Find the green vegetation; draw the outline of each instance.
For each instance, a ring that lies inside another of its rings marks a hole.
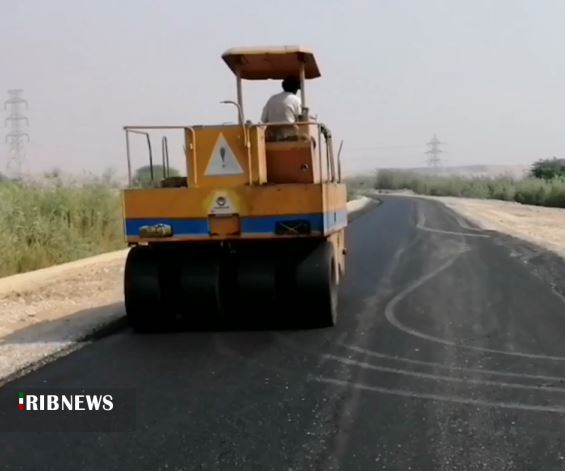
[[[539,178],[546,180],[551,180],[562,177],[565,178],[565,159],[558,159],[555,157],[552,159],[543,159],[536,161],[533,165],[530,173],[532,177]]]
[[[347,190],[347,202],[357,198],[365,193],[373,190],[375,186],[375,180],[374,176],[370,175],[356,175],[344,179],[346,184]]]
[[[125,247],[121,216],[121,202],[118,188],[109,174],[99,178],[94,178],[86,183],[64,183],[58,172],[53,172],[40,182],[0,182],[0,225],[2,232],[0,239],[0,276],[33,270]]]
[[[375,183],[375,188],[392,190],[409,189],[418,194],[437,196],[450,196],[514,201],[525,204],[565,208],[565,176],[555,176],[551,178],[541,178],[531,177],[518,180],[508,177],[475,177],[437,176],[423,175],[407,171],[397,170],[380,170],[377,175]],[[532,172],[536,169],[534,165]]]
[[[66,182],[57,170],[45,175],[40,182],[13,182],[0,175],[0,225],[2,232],[0,239],[0,276],[29,271],[110,251],[125,248],[122,223],[119,186],[108,173],[100,177],[90,177],[86,183]],[[497,199],[530,204],[565,208],[565,159],[538,160],[532,167],[530,177],[519,180],[508,177],[489,178],[485,177],[467,178],[463,177],[423,175],[413,172],[398,170],[380,170],[376,176],[369,174],[345,178],[348,191],[348,201],[367,193],[376,188],[392,190],[408,189],[426,195]],[[137,185],[146,186],[150,171],[144,166],[136,171],[135,177]],[[158,179],[162,172],[161,166],[154,166],[154,174]],[[178,175],[177,170],[171,169],[171,176]]]

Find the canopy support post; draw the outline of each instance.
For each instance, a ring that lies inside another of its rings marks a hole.
[[[308,116],[308,109],[306,105],[306,95],[305,86],[306,82],[305,75],[305,64],[303,59],[300,64],[300,86],[301,96],[302,118],[303,121],[308,121],[309,117]]]
[[[237,99],[239,106],[240,113],[238,113],[239,117],[239,124],[242,125],[244,124],[243,100],[242,93],[242,83],[241,74],[239,70],[239,68],[236,73],[237,91]]]

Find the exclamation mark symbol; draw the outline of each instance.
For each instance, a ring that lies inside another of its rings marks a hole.
[[[226,151],[225,147],[221,147],[220,150],[220,154],[222,161],[222,168],[225,168],[226,166],[225,161],[225,157]]]

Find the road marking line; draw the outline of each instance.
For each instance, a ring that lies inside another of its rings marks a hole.
[[[370,356],[387,360],[398,361],[398,362],[411,364],[454,371],[459,371],[489,375],[494,375],[526,379],[560,382],[565,380],[565,376],[561,377],[541,375],[535,375],[524,373],[517,373],[476,368],[471,368],[447,365],[435,362],[430,362],[421,360],[417,360],[388,355],[358,347],[353,345],[341,344],[344,347],[356,352]]]
[[[513,352],[469,345],[452,341],[424,333],[409,327],[399,321],[394,312],[395,306],[413,291],[451,266],[458,258],[462,254],[467,251],[462,251],[426,275],[417,280],[401,291],[389,301],[385,308],[385,316],[389,323],[405,333],[433,342],[445,345],[467,349],[487,353],[492,353],[531,359],[538,359],[556,361],[565,361],[565,357],[521,352]]]
[[[565,388],[542,386],[529,385],[518,383],[510,383],[497,381],[468,378],[463,378],[426,373],[387,367],[374,365],[367,363],[341,357],[325,353],[324,357],[341,363],[367,369],[407,376],[419,378],[462,383],[485,385],[494,386],[505,388],[509,388],[540,391],[539,390],[560,393],[565,393]]]
[[[373,386],[360,383],[346,381],[320,376],[309,375],[309,380],[323,383],[375,392],[379,393],[411,398],[433,400],[443,402],[448,402],[469,405],[522,410],[526,411],[547,412],[565,414],[565,408],[547,406],[529,405],[521,403],[507,402],[499,402],[465,398],[460,397],[426,393],[419,393],[405,390]]]

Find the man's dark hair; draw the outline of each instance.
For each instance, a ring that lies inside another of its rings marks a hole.
[[[300,79],[295,76],[288,76],[283,80],[282,85],[283,90],[290,93],[296,93],[300,88]]]

